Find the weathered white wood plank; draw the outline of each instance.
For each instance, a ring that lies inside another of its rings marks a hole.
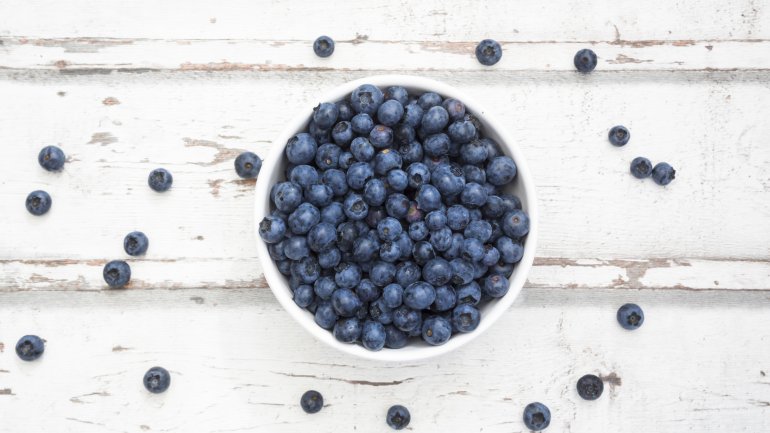
[[[516,70],[570,71],[576,73],[572,58],[579,49],[590,47],[600,56],[597,71],[664,70],[770,70],[770,41],[743,40],[735,41],[626,41],[618,39],[605,42],[502,42],[504,55],[500,62],[491,68],[479,64],[474,53],[477,41],[369,41],[362,39],[338,42],[332,58],[319,58],[312,52],[312,41],[280,40],[172,40],[76,38],[62,39],[32,39],[25,37],[0,38],[5,53],[0,59],[0,68],[57,70],[63,73],[108,73],[112,71],[223,71],[354,70],[420,71],[431,70]]]
[[[296,325],[265,290],[234,290],[128,291],[105,293],[5,293],[0,295],[0,339],[6,348],[0,354],[0,401],[4,413],[0,431],[15,432],[35,414],[34,428],[43,431],[214,432],[387,431],[383,418],[388,406],[399,402],[411,408],[413,431],[430,432],[451,431],[522,432],[521,410],[530,400],[548,403],[554,417],[549,431],[598,433],[624,431],[682,432],[767,431],[770,427],[770,366],[767,345],[770,335],[770,300],[765,293],[658,291],[623,292],[587,289],[569,290],[525,289],[513,308],[488,333],[454,354],[417,365],[385,364],[348,358],[318,343]],[[46,353],[36,362],[24,363],[12,351],[17,338],[27,333],[37,333],[47,340]],[[614,320],[616,307],[630,300],[642,305],[647,316],[644,326],[636,332],[623,331]],[[163,395],[150,395],[141,386],[142,373],[157,364],[172,371],[171,389]],[[575,380],[588,372],[606,377],[605,394],[595,402],[581,401],[575,390]],[[328,406],[317,416],[304,415],[298,405],[299,396],[308,388],[322,391]]]
[[[0,227],[0,257],[7,259],[54,259],[99,260],[123,257],[121,239],[131,229],[145,230],[152,240],[148,259],[240,259],[253,257],[252,183],[236,179],[231,160],[244,148],[264,154],[285,122],[300,110],[316,105],[319,93],[362,73],[170,74],[128,74],[62,77],[55,73],[7,74],[0,82],[0,139],[5,154],[0,160],[0,208],[4,209],[4,222]],[[689,73],[666,76],[628,74],[610,78],[577,76],[433,73],[426,75],[446,81],[477,97],[508,124],[534,171],[542,209],[540,257],[578,258],[697,258],[766,260],[770,251],[770,173],[770,149],[763,144],[770,131],[765,115],[770,109],[770,89],[762,74]],[[667,189],[628,175],[629,160],[640,155],[675,165],[678,177]],[[72,159],[61,174],[50,174],[37,166],[36,153],[45,144],[59,144]],[[42,219],[29,215],[22,204],[27,193],[41,187],[53,194],[53,210]],[[148,172],[159,165],[169,168],[175,175],[174,188],[167,194],[155,194],[145,185]],[[613,148],[606,140],[607,129],[621,122],[631,129],[632,139],[625,148]],[[252,279],[250,267],[229,268],[226,277],[235,281]],[[171,263],[165,275],[153,275],[148,281],[175,280]]]
[[[340,40],[349,40],[364,35],[371,40],[478,40],[488,37],[511,41],[554,40],[560,41],[611,40],[618,38],[629,40],[755,39],[770,38],[767,0],[746,0],[723,2],[716,0],[655,0],[642,3],[631,0],[619,0],[610,4],[600,0],[573,2],[539,2],[500,0],[484,1],[462,0],[449,3],[438,0],[384,2],[377,0],[366,0],[335,5],[309,0],[230,0],[215,2],[168,0],[161,3],[150,0],[123,2],[116,0],[76,0],[65,2],[50,0],[33,0],[20,5],[14,2],[0,2],[1,32],[5,35],[56,37],[98,36],[103,37],[207,39],[271,39],[312,40],[324,33]]]

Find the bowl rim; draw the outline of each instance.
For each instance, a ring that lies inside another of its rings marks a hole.
[[[281,164],[286,142],[304,126],[312,114],[312,109],[303,110],[291,119],[274,141],[275,145],[264,160],[255,188],[254,225],[259,260],[266,282],[281,305],[306,331],[325,344],[344,353],[365,359],[384,362],[400,362],[424,360],[448,353],[469,343],[488,330],[511,306],[523,288],[534,261],[538,234],[538,211],[535,187],[533,177],[522,151],[497,118],[482,107],[477,101],[460,90],[442,82],[418,76],[390,74],[369,76],[346,82],[322,94],[318,101],[338,101],[349,96],[354,89],[363,84],[372,84],[381,89],[390,86],[400,86],[435,92],[442,96],[462,100],[469,112],[477,115],[486,129],[494,132],[504,153],[512,157],[517,164],[517,180],[525,194],[522,204],[530,219],[530,228],[524,247],[523,257],[516,266],[509,281],[509,290],[507,294],[487,306],[477,329],[470,333],[456,334],[445,344],[440,346],[425,346],[397,349],[384,348],[376,352],[370,351],[358,344],[348,344],[337,341],[331,332],[318,326],[315,322],[312,315],[294,303],[286,277],[279,272],[267,249],[267,245],[258,234],[259,223],[269,212],[269,195],[271,178]]]

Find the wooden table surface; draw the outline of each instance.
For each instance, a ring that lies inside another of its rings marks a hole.
[[[387,432],[383,413],[393,403],[411,408],[413,432],[522,432],[522,406],[540,400],[552,409],[552,432],[762,432],[770,429],[770,4],[767,0],[619,1],[545,2],[457,0],[325,2],[302,0],[192,2],[187,1],[3,0],[0,11],[0,432],[97,432]],[[542,216],[537,260],[523,291],[512,308],[488,333],[448,356],[420,363],[384,364],[346,357],[314,340],[285,313],[268,290],[256,257],[252,182],[236,178],[232,159],[244,149],[265,155],[285,123],[329,89],[346,81],[379,73],[407,73],[439,79],[470,93],[504,121],[534,170]],[[130,260],[134,279],[127,290],[108,290],[101,277],[105,261],[124,258],[122,236],[138,228],[151,238],[147,257]],[[628,175],[629,162],[638,155],[675,166],[678,178],[666,189]],[[37,334],[48,340],[44,357],[25,364],[14,355],[15,341],[24,334]],[[618,305],[634,301],[644,308],[647,320],[640,330],[626,333],[614,320]],[[172,371],[172,386],[165,394],[151,395],[142,388],[141,375],[154,364]],[[63,173],[51,174],[37,166],[37,151],[49,143],[59,145],[69,157]],[[505,55],[497,66],[483,68],[472,55],[476,43],[487,36],[501,41]],[[606,394],[592,403],[578,398],[576,379],[590,372],[606,379]],[[38,219],[25,212],[24,197],[33,189],[46,189],[54,197],[51,213]],[[158,195],[145,186],[148,172],[159,165],[170,169],[175,179],[172,191]],[[317,416],[304,415],[297,402],[307,388],[322,391],[328,406]],[[598,52],[599,66],[590,76],[574,72],[573,53],[586,46]],[[333,57],[315,58],[310,43],[323,33],[338,41]],[[608,128],[624,123],[633,136],[625,148],[613,148],[606,140]]]

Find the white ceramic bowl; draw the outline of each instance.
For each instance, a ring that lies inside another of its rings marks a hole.
[[[489,329],[512,304],[523,286],[533,263],[538,232],[538,213],[532,176],[521,151],[501,123],[471,97],[444,83],[420,77],[401,75],[384,75],[368,77],[343,84],[318,98],[318,102],[332,102],[349,98],[352,91],[362,84],[372,84],[382,89],[394,85],[404,86],[411,94],[419,94],[426,91],[433,91],[444,97],[459,99],[465,104],[467,111],[476,115],[483,125],[483,135],[498,142],[504,153],[512,157],[517,164],[518,174],[514,182],[506,187],[505,191],[515,194],[521,199],[523,208],[530,216],[530,230],[525,242],[523,258],[516,266],[510,279],[510,289],[504,297],[487,303],[481,310],[481,321],[475,332],[453,335],[445,345],[431,346],[417,339],[410,340],[410,344],[401,349],[383,349],[377,352],[370,351],[358,344],[349,344],[338,342],[329,331],[320,327],[315,323],[313,314],[297,306],[293,301],[287,278],[279,272],[268,252],[266,245],[257,234],[257,245],[260,261],[266,280],[278,301],[295,320],[320,341],[347,354],[374,360],[403,362],[424,359],[444,354],[463,346]],[[289,122],[284,130],[275,140],[269,155],[264,161],[256,185],[255,218],[255,234],[260,221],[271,212],[270,190],[273,185],[284,180],[284,173],[287,162],[284,156],[284,149],[287,142],[293,135],[305,129],[311,117],[313,104],[308,104],[306,108]]]

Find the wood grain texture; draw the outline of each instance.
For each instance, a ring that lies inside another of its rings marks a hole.
[[[7,347],[0,355],[0,388],[9,390],[0,397],[5,416],[0,431],[15,432],[14,426],[28,425],[28,409],[37,408],[36,428],[46,431],[291,432],[388,431],[383,418],[388,405],[400,403],[411,408],[413,431],[524,432],[520,411],[530,401],[541,401],[550,406],[554,418],[548,431],[571,432],[653,431],[681,432],[684,426],[700,432],[765,431],[770,427],[770,365],[766,348],[770,333],[769,299],[767,293],[648,291],[633,293],[633,299],[644,306],[647,320],[639,331],[626,332],[615,323],[614,310],[629,299],[629,292],[593,289],[562,290],[525,289],[509,312],[487,334],[449,356],[417,364],[383,364],[347,358],[315,341],[292,321],[266,290],[125,291],[105,293],[5,293],[0,296],[0,339]],[[17,359],[12,349],[17,338],[32,331],[47,339],[46,352],[38,362],[26,363]],[[151,395],[142,389],[141,378],[146,369],[160,364],[172,372],[171,388],[163,395]],[[581,400],[575,390],[576,379],[589,372],[606,378],[604,395],[594,403]],[[327,407],[315,417],[302,413],[297,400],[307,388],[322,391]]]

